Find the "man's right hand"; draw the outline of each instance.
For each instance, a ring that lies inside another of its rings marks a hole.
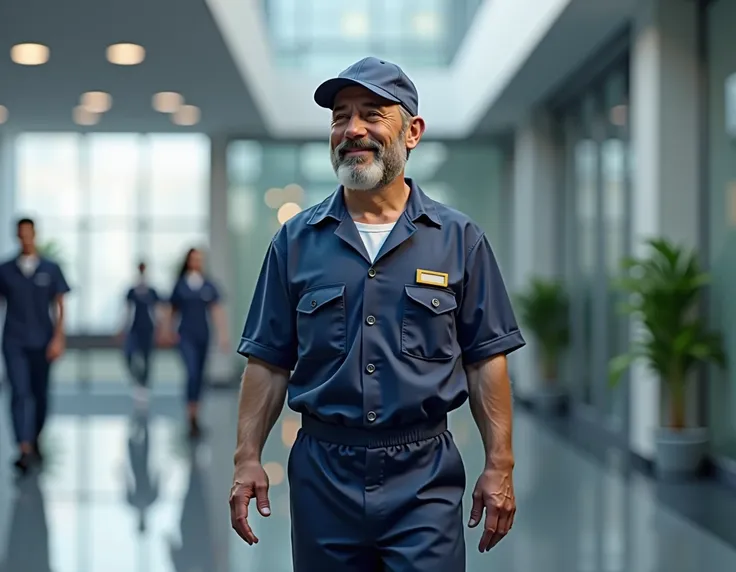
[[[269,484],[267,475],[260,462],[252,461],[236,466],[233,485],[231,489],[229,501],[232,527],[242,539],[250,545],[258,543],[258,539],[253,532],[248,522],[248,511],[250,500],[255,498],[258,511],[263,517],[268,517],[271,513],[268,495]]]

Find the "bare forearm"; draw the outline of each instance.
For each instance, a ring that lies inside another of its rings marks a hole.
[[[56,315],[54,325],[54,335],[58,337],[64,335],[64,317],[65,319],[64,303],[62,298],[58,298],[56,302]]]
[[[486,468],[512,468],[514,463],[512,440],[512,426],[513,408],[510,381],[508,376],[506,356],[498,356],[467,368],[470,409],[481,434],[486,456]]]
[[[227,317],[223,307],[218,303],[213,306],[212,310],[212,314],[216,329],[220,340],[227,339],[228,335],[228,326]]]
[[[288,379],[288,372],[273,369],[258,361],[251,359],[243,374],[239,402],[237,447],[235,453],[234,460],[236,465],[250,461],[256,461],[260,462],[262,451],[268,436],[282,410],[286,394]]]

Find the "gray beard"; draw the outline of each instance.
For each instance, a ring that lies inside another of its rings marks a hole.
[[[397,178],[405,167],[407,159],[406,150],[403,144],[404,130],[389,147],[383,147],[372,141],[363,148],[373,151],[374,155],[372,162],[367,162],[363,157],[341,157],[341,152],[352,147],[345,141],[337,146],[330,154],[331,162],[340,184],[349,189],[360,191],[374,191],[385,186]]]

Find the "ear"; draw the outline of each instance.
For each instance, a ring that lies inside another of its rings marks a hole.
[[[419,143],[425,131],[426,127],[424,119],[419,116],[414,116],[411,121],[406,132],[405,139],[405,145],[408,150],[413,150]]]

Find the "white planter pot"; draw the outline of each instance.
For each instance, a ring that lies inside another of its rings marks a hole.
[[[678,431],[667,428],[660,428],[656,433],[656,472],[658,477],[667,480],[685,480],[697,477],[701,470],[708,448],[709,436],[706,428],[690,428]]]

